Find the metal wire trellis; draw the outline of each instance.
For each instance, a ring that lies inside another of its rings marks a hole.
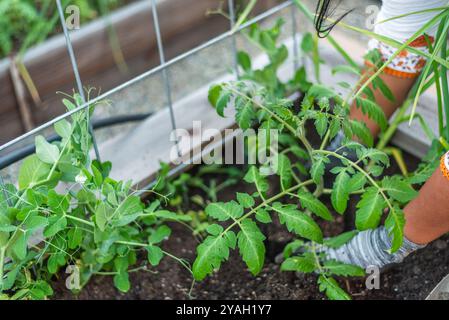
[[[253,24],[265,19],[291,6],[291,12],[292,24],[294,65],[297,69],[299,59],[296,16],[293,4],[293,0],[286,1],[264,12],[242,24],[234,30],[235,24],[235,8],[233,0],[228,0],[228,5],[230,21],[230,30],[200,45],[195,48],[185,52],[168,61],[165,61],[164,47],[162,40],[160,26],[158,18],[156,0],[151,0],[153,19],[160,59],[160,65],[143,73],[140,75],[104,93],[89,101],[86,100],[81,79],[79,73],[77,61],[73,49],[69,32],[66,27],[63,9],[59,0],[56,1],[66,42],[67,49],[69,54],[79,93],[82,99],[82,105],[64,113],[16,138],[0,146],[0,152],[16,145],[28,138],[36,134],[62,120],[76,113],[88,108],[92,105],[158,72],[162,72],[172,128],[176,130],[176,117],[173,108],[169,67],[211,46],[231,37],[232,39],[233,66],[236,77],[239,76],[237,44],[236,39],[236,33],[240,32]],[[93,122],[89,122],[89,127],[92,137],[96,157],[100,161],[100,155],[96,141],[92,123]],[[6,197],[6,188],[0,172],[0,185]],[[174,175],[186,165],[181,165],[171,171]],[[175,141],[179,156],[180,154],[178,140]],[[7,197],[8,202],[11,200]],[[151,183],[148,187],[154,184]]]

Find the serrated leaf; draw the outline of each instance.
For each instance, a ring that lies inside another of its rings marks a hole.
[[[318,113],[315,118],[315,122],[314,122],[316,130],[322,139],[323,137],[326,132],[328,125],[328,121],[327,117],[325,113]]]
[[[376,228],[379,224],[383,211],[386,206],[385,200],[380,192],[377,188],[373,187],[369,187],[365,191],[357,205],[356,218],[356,225],[357,229],[363,231],[363,230],[372,229]]]
[[[310,210],[311,212],[324,219],[328,221],[332,221],[334,219],[333,218],[327,207],[317,198],[312,195],[313,194],[300,192],[299,190],[298,195],[298,197],[303,208]]]
[[[217,224],[212,224],[208,226],[207,225],[206,231],[210,234],[214,236],[217,236],[224,231],[223,227]]]
[[[272,221],[270,214],[267,211],[263,209],[260,209],[256,211],[256,215],[255,216],[258,221],[265,224],[273,222]]]
[[[399,207],[394,207],[389,213],[385,222],[385,227],[388,231],[389,234],[392,239],[392,246],[389,251],[392,253],[396,252],[402,245],[404,237],[405,216],[403,211]]]
[[[253,121],[256,117],[256,113],[252,104],[249,100],[248,102],[247,102],[240,106],[236,107],[236,122],[239,126],[241,129],[245,130],[251,128],[252,126]]]
[[[354,135],[358,137],[361,141],[364,144],[369,147],[372,147],[373,143],[373,137],[371,133],[367,127],[366,124],[355,120],[351,120],[350,122],[352,131]]]
[[[249,170],[245,176],[244,179],[247,183],[251,183],[255,184],[256,188],[257,189],[259,193],[264,193],[269,190],[269,185],[265,178],[260,174],[258,168],[255,166],[251,166]]]
[[[327,157],[321,156],[315,156],[314,159],[310,172],[311,176],[313,180],[316,184],[320,184],[322,178],[324,174],[325,168],[325,164],[329,163],[329,159]]]
[[[385,130],[387,126],[388,122],[384,112],[376,103],[367,99],[362,98],[358,97],[357,99],[356,97],[356,105],[361,109],[363,113],[378,124],[382,130]]]
[[[385,177],[382,181],[382,188],[387,192],[389,196],[398,201],[402,203],[406,203],[414,199],[418,195],[417,191],[413,189],[411,185],[398,177]]]
[[[358,266],[346,264],[340,262],[335,260],[328,260],[323,263],[323,267],[327,270],[326,271],[334,275],[341,276],[356,276],[360,277],[365,275],[365,273],[364,269]]]
[[[338,213],[343,214],[346,210],[349,198],[350,191],[348,181],[349,183],[350,178],[346,170],[342,170],[337,176],[334,183],[331,195],[331,201],[334,208]]]
[[[365,175],[360,172],[358,172],[351,177],[349,181],[349,192],[353,192],[358,191],[364,187],[367,181]]]
[[[234,201],[232,201],[225,203],[221,202],[209,204],[206,208],[205,211],[207,215],[220,221],[226,221],[230,219],[236,219],[242,216],[244,211],[243,207]]]
[[[279,217],[281,223],[286,225],[289,231],[294,231],[298,235],[304,238],[320,243],[322,242],[323,238],[322,232],[320,228],[312,218],[296,209],[296,206],[292,205],[283,205],[279,203],[274,203],[272,207],[273,210],[278,213]]]
[[[319,288],[320,292],[324,292],[329,299],[332,300],[351,300],[350,296],[342,289],[340,287],[336,281],[335,279],[321,275],[320,275],[318,279]]]
[[[261,270],[263,266],[265,257],[265,248],[264,243],[265,237],[257,226],[255,222],[249,219],[244,219],[240,224],[240,230],[237,236],[239,250],[243,260],[244,260],[248,267],[250,271],[253,275],[257,275]]]
[[[281,189],[284,190],[288,189],[291,185],[292,177],[293,179],[292,165],[289,159],[286,155],[282,154],[277,154],[274,158],[274,167],[277,174],[280,178]]]
[[[358,230],[352,230],[331,238],[328,238],[323,241],[324,245],[331,248],[338,248],[342,246],[351,240],[354,236],[358,234]]]
[[[255,201],[253,197],[246,193],[241,193],[237,192],[236,195],[237,199],[241,206],[242,206],[245,208],[250,208],[255,205]]]
[[[214,270],[219,269],[222,262],[228,259],[229,255],[229,241],[220,235],[221,236],[208,236],[197,248],[197,256],[195,260],[192,268],[193,274],[195,279],[199,281],[203,280],[207,275],[211,274]]]
[[[309,252],[301,256],[297,256],[288,258],[282,263],[281,268],[282,271],[298,271],[304,273],[310,273],[318,269],[318,264],[317,266],[316,260],[313,254]]]

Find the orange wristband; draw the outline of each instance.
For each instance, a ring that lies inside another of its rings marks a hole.
[[[444,176],[448,179],[449,179],[449,152],[447,152],[441,157],[440,164],[440,168],[443,175]]]

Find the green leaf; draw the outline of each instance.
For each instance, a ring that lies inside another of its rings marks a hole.
[[[338,65],[333,68],[332,69],[332,74],[334,75],[337,73],[350,73],[361,76],[360,75],[360,70],[352,66],[348,65]]]
[[[318,279],[319,288],[320,292],[325,292],[326,296],[331,300],[351,300],[351,298],[343,289],[342,290],[338,284],[335,279],[326,276],[320,275]]]
[[[246,193],[241,193],[237,192],[236,194],[238,202],[241,203],[239,204],[245,208],[250,208],[254,206],[255,202],[254,198],[248,194]]]
[[[402,245],[404,237],[405,216],[403,211],[399,207],[394,207],[390,212],[387,217],[385,221],[385,226],[389,233],[390,237],[392,237],[392,246],[389,251],[392,253],[396,252]]]
[[[323,137],[326,132],[328,126],[328,122],[327,115],[324,113],[318,113],[315,118],[315,122],[314,122],[316,130],[322,139]]]
[[[304,273],[310,273],[318,269],[318,264],[317,266],[316,260],[313,254],[309,252],[301,256],[293,257],[288,258],[282,263],[281,268],[282,271],[298,271]]]
[[[335,260],[328,260],[324,262],[323,266],[329,274],[330,273],[339,276],[356,276],[361,277],[365,275],[365,273],[364,269],[358,266],[346,264],[339,262]]]
[[[67,225],[67,220],[65,216],[63,215],[55,215],[57,216],[52,216],[48,219],[49,223],[49,225],[44,231],[44,236],[48,238],[53,236],[57,234],[59,232],[65,229]]]
[[[328,238],[324,240],[324,245],[328,247],[334,248],[338,248],[342,246],[351,240],[354,236],[358,234],[358,230],[352,230],[331,238]]]
[[[122,292],[126,293],[127,292],[129,291],[130,287],[129,275],[128,274],[126,271],[123,271],[115,275],[113,279],[115,287]]]
[[[67,195],[60,195],[54,190],[50,190],[48,193],[47,206],[55,213],[57,213],[62,215],[66,213],[69,209],[70,205],[70,195],[66,194]]]
[[[357,205],[356,218],[356,226],[358,230],[362,230],[373,229],[378,226],[384,209],[387,205],[382,195],[378,189],[374,187],[369,187],[362,196],[361,199]]]
[[[222,85],[214,85],[209,89],[208,98],[208,99],[212,106],[216,108],[218,100],[222,91],[223,90]]]
[[[264,192],[268,191],[269,187],[269,185],[265,178],[260,174],[258,168],[255,166],[251,166],[249,170],[245,176],[244,179],[247,183],[254,183],[258,192],[263,194]]]
[[[57,134],[62,138],[69,139],[72,133],[72,127],[70,123],[67,120],[63,119],[55,123],[54,128]]]
[[[373,143],[373,137],[371,133],[367,127],[365,123],[354,120],[350,121],[352,131],[354,135],[358,137],[363,143],[364,144],[369,147],[372,147]]]
[[[156,246],[151,245],[147,247],[146,248],[148,253],[147,258],[148,256],[148,260],[152,266],[156,266],[159,265],[160,262],[164,255],[162,249]]]
[[[248,129],[252,127],[253,119],[257,118],[256,117],[256,113],[253,106],[251,101],[247,101],[247,102],[240,105],[236,106],[236,122],[239,126],[240,128],[244,130]]]
[[[243,51],[239,51],[237,57],[239,65],[243,68],[242,69],[246,71],[246,72],[250,72],[252,68],[251,58],[250,57],[247,53]]]
[[[128,196],[124,201],[120,203],[119,207],[116,209],[116,213],[115,214],[119,216],[125,215],[129,215],[137,213],[143,211],[143,205],[139,197],[137,196]]]
[[[292,165],[289,159],[286,155],[282,154],[277,154],[274,158],[274,162],[273,164],[276,172],[279,177],[280,177],[281,189],[284,190],[288,189],[291,185],[292,179],[293,178]]]
[[[313,194],[307,193],[303,193],[299,190],[298,195],[301,204],[304,209],[307,209],[318,216],[328,221],[332,221],[334,219],[333,218],[327,207],[317,198],[312,195]]]
[[[334,97],[338,95],[338,94],[327,86],[318,84],[315,84],[309,89],[308,94],[316,99],[327,98],[329,99]]]
[[[360,172],[358,172],[351,177],[349,181],[349,192],[353,192],[358,191],[364,187],[367,181],[367,180],[364,174]]]
[[[169,237],[171,233],[171,229],[167,226],[163,225],[159,227],[149,236],[148,241],[148,242],[152,244],[156,244],[161,242]]]
[[[240,254],[247,265],[251,273],[254,275],[258,274],[261,270],[263,266],[265,257],[265,247],[263,242],[265,239],[265,237],[257,226],[255,222],[249,219],[244,219],[240,224],[240,231],[237,236],[238,242],[238,246],[240,250]]]
[[[222,262],[228,259],[229,255],[229,240],[220,235],[221,236],[208,236],[197,248],[197,256],[195,260],[192,268],[193,274],[195,279],[199,281],[203,280],[207,275],[211,274],[214,270],[219,269]]]
[[[313,43],[313,36],[310,32],[306,32],[308,33],[304,34],[301,44],[301,48],[303,52],[308,53],[313,51],[314,44]]]
[[[104,231],[111,218],[113,214],[113,211],[111,207],[105,202],[100,202],[97,207],[95,211],[95,220],[96,224],[101,231]]]
[[[273,210],[278,213],[281,224],[286,224],[288,230],[293,231],[298,235],[302,237],[316,242],[321,243],[323,239],[323,236],[320,228],[312,218],[296,209],[296,206],[292,205],[283,205],[280,203],[274,203],[272,207]]]
[[[28,233],[20,231],[16,235],[14,240],[12,243],[12,250],[19,260],[23,260],[26,258],[27,252],[27,245],[28,237],[29,239]]]
[[[414,199],[418,195],[417,191],[413,189],[411,185],[400,178],[396,176],[397,177],[385,177],[382,181],[382,188],[387,192],[389,196],[398,201],[402,203],[406,203]]]
[[[33,231],[37,229],[42,228],[48,225],[48,220],[46,217],[38,216],[32,216],[25,221],[26,229],[29,231]]]
[[[379,125],[382,130],[385,130],[387,126],[388,122],[385,114],[383,110],[374,102],[363,98],[357,97],[356,99],[356,103],[357,107],[361,108],[362,112]]]
[[[205,210],[206,214],[211,217],[216,219],[219,221],[226,221],[230,219],[236,219],[242,216],[244,211],[243,207],[233,200],[229,202],[225,203],[220,202],[216,203],[212,203],[207,206]]]
[[[347,205],[349,198],[349,186],[348,181],[349,183],[350,178],[346,170],[342,170],[337,176],[334,183],[331,195],[331,201],[334,208],[338,213],[342,214],[346,211]]]
[[[214,236],[217,236],[223,232],[223,227],[217,224],[212,224],[208,226],[207,225],[206,231],[210,234]]]
[[[265,224],[273,222],[272,221],[270,214],[267,211],[263,209],[260,209],[256,211],[256,215],[255,216],[258,221]]]
[[[31,155],[31,156],[26,157],[20,169],[19,174],[18,181],[20,190],[23,190],[27,188],[31,185],[41,181],[45,179],[48,175],[50,173],[51,167],[50,165],[42,161],[35,155]]]
[[[316,184],[320,184],[322,178],[324,174],[325,168],[325,164],[329,163],[329,159],[327,157],[319,155],[315,155],[314,158],[310,172],[311,176],[313,180]]]
[[[36,150],[36,154],[39,159],[44,162],[49,164],[53,164],[58,160],[59,156],[59,150],[57,146],[49,143],[43,136],[37,136],[35,139]]]

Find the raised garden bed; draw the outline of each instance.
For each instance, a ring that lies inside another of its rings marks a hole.
[[[330,73],[339,72],[360,74],[360,67],[348,57],[350,67],[334,70],[323,68],[320,78],[318,48],[312,34],[303,35],[301,49],[312,62],[290,73],[281,72],[288,80],[277,76],[287,63],[288,46],[278,43],[282,22],[278,21],[267,31],[253,24],[245,36],[262,48],[268,57],[264,66],[254,63],[248,53],[240,52],[238,58],[244,81],[225,81],[210,87],[208,101],[219,115],[232,115],[241,129],[273,128],[279,131],[281,148],[273,159],[273,166],[225,167],[224,177],[215,171],[197,178],[206,167],[196,167],[191,175],[185,174],[173,181],[166,175],[171,165],[162,165],[162,173],[151,191],[133,190],[132,184],[118,179],[133,177],[138,185],[154,173],[154,162],[141,174],[139,164],[148,162],[145,144],[139,141],[144,133],[156,128],[154,120],[167,118],[165,111],[156,115],[137,130],[117,139],[122,145],[103,145],[102,152],[109,151],[107,159],[119,164],[119,170],[111,171],[111,163],[90,162],[91,143],[88,127],[89,113],[81,112],[54,126],[62,141],[50,144],[42,137],[36,137],[36,153],[25,160],[19,174],[18,188],[12,185],[3,190],[1,206],[8,215],[2,216],[0,258],[3,297],[40,299],[50,297],[56,288],[56,299],[76,297],[63,289],[65,282],[63,267],[74,264],[80,267],[84,289],[77,297],[82,298],[262,298],[330,299],[369,298],[407,299],[425,297],[445,271],[445,254],[427,262],[431,249],[447,253],[447,239],[440,240],[409,258],[400,268],[383,273],[380,290],[369,291],[364,288],[363,269],[328,260],[316,249],[315,244],[335,245],[343,239],[329,238],[348,230],[368,230],[384,223],[392,238],[392,251],[397,250],[403,242],[404,206],[416,196],[417,190],[438,162],[437,155],[446,139],[440,129],[440,140],[434,139],[435,154],[422,162],[407,154],[390,158],[384,145],[375,150],[373,138],[364,124],[348,117],[350,91],[346,100],[326,81]],[[355,96],[365,113],[386,132],[399,124],[393,120],[391,128],[368,88],[362,96]],[[275,263],[278,254],[287,243],[298,238],[307,240],[294,243],[309,250],[294,258],[287,253],[282,267]],[[338,131],[345,135],[344,146],[357,152],[358,160],[325,148]],[[115,161],[117,148],[128,157],[132,157],[128,150],[137,149],[139,156],[134,162]],[[332,173],[335,180],[323,174],[330,157],[340,159],[341,163]],[[27,244],[30,236],[43,230],[43,242]],[[351,88],[351,77],[338,76],[339,87]],[[379,78],[373,78],[383,95],[388,96],[388,90]],[[430,278],[419,286],[414,280],[427,272]],[[299,91],[300,99],[293,103],[284,97]],[[280,274],[280,268],[286,271],[301,271],[308,274],[296,278],[294,272]],[[73,184],[69,190],[55,188],[60,182]],[[222,130],[232,124],[232,120],[226,119],[219,122]],[[171,147],[156,151],[156,157],[163,156]],[[63,100],[69,111],[76,105],[69,100]],[[208,119],[209,113],[198,115],[191,112],[190,116]],[[192,287],[192,276],[201,282]],[[150,193],[149,197],[140,198],[141,192]],[[126,165],[132,168],[131,174],[126,174]],[[436,273],[433,263],[441,263]],[[262,173],[274,169],[268,177]],[[113,286],[126,294],[117,294]],[[352,141],[355,135],[362,143]],[[360,277],[344,279],[343,275]],[[72,97],[79,104],[79,95]],[[236,112],[224,113],[233,107]],[[381,142],[390,140],[381,135]],[[406,269],[412,261],[414,268]],[[372,60],[374,67],[380,61]]]

